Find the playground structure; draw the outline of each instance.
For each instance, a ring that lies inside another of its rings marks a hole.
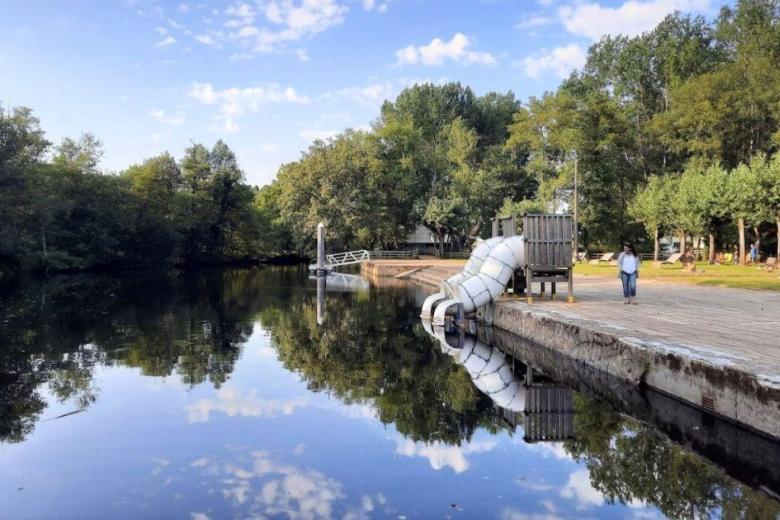
[[[525,282],[518,287],[525,292],[529,303],[533,302],[532,287],[533,282],[541,283],[541,295],[545,290],[545,283],[551,283],[551,298],[555,296],[556,282],[568,282],[568,302],[573,303],[573,231],[571,215],[525,215],[522,220],[524,234],[518,236],[514,217],[497,217],[493,219],[493,237],[487,240],[479,240],[463,270],[441,283],[440,291],[429,296],[423,304],[421,315],[422,320],[431,320],[434,325],[444,325],[448,313],[456,315],[458,321],[497,300],[505,291],[511,281],[513,292],[517,287],[516,276]]]

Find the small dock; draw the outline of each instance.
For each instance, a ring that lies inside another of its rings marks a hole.
[[[382,286],[409,283],[415,283],[437,288],[443,280],[453,275],[462,269],[466,261],[458,259],[441,259],[433,257],[422,257],[417,259],[393,259],[371,260],[361,264],[361,274],[374,284]]]

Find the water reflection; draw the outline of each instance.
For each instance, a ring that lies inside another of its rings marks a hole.
[[[777,492],[777,471],[771,465],[776,448],[721,428],[707,430],[711,443],[703,444],[704,426],[685,418],[687,410],[645,394],[622,393],[612,384],[494,331],[426,330],[418,320],[419,298],[407,289],[368,290],[363,286],[308,280],[305,270],[266,269],[120,281],[109,277],[57,278],[4,297],[0,307],[0,436],[0,482],[25,482],[27,488],[47,474],[62,476],[65,467],[78,468],[78,478],[61,478],[29,500],[15,488],[0,487],[0,499],[11,508],[0,515],[42,517],[57,503],[65,517],[97,516],[102,501],[110,498],[119,518],[146,511],[165,516],[219,517],[284,516],[307,517],[442,516],[463,510],[469,516],[625,517],[632,513],[676,517],[776,518],[780,508],[768,493]],[[715,433],[728,432],[729,461],[712,455]],[[731,469],[740,460],[754,477]],[[760,464],[749,450],[762,452],[770,463]],[[72,440],[90,437],[89,447]]]

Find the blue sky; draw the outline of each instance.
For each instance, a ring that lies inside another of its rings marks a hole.
[[[222,137],[236,152],[250,183],[261,185],[272,181],[280,164],[297,159],[314,138],[329,136],[348,127],[365,128],[377,117],[380,103],[414,82],[462,81],[478,93],[513,90],[522,101],[556,87],[562,78],[583,63],[588,46],[604,34],[637,34],[652,28],[664,15],[676,10],[714,16],[721,2],[717,0],[626,0],[610,1],[551,0],[525,1],[497,0],[310,0],[178,1],[135,0],[67,1],[5,0],[0,21],[0,104],[33,107],[52,142],[87,131],[96,134],[106,146],[103,167],[114,172],[166,150],[178,158],[191,141],[210,144]]]

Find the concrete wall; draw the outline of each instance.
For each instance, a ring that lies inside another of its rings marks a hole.
[[[623,337],[582,320],[569,319],[557,315],[553,318],[549,314],[510,302],[498,301],[493,310],[493,326],[534,341],[576,360],[634,384],[642,384],[773,437],[780,438],[780,387],[757,376],[717,363],[718,359],[704,359],[685,346],[646,341],[629,337]]]

